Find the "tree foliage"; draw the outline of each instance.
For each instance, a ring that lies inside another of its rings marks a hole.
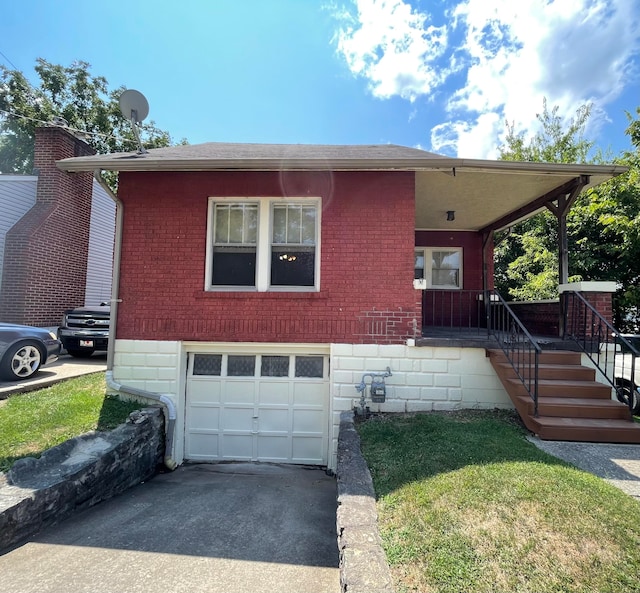
[[[68,66],[57,65],[40,58],[36,62],[35,70],[39,79],[38,85],[31,85],[22,72],[0,66],[0,172],[30,174],[33,167],[34,134],[36,127],[50,123],[55,118],[62,118],[68,124],[69,128],[86,133],[86,141],[99,153],[137,150],[137,144],[129,123],[120,113],[118,98],[126,88],[122,86],[110,91],[105,77],[92,75],[88,62],[76,61]],[[168,146],[173,142],[168,132],[158,129],[151,120],[141,126],[141,137],[145,148]]]
[[[640,122],[627,113],[630,122],[625,134],[630,136],[634,149],[621,155],[615,162],[630,167],[628,172],[581,194],[567,216],[570,281],[608,280],[617,282],[619,288],[614,297],[614,320],[617,327],[625,331],[638,331],[640,299]],[[546,210],[496,237],[495,262],[497,289],[510,298],[522,300],[552,298],[557,296],[558,274],[557,239],[557,218]],[[513,126],[508,127],[506,144],[501,150],[501,158],[508,160],[559,162],[587,162],[593,143],[585,140],[583,133],[591,111],[587,105],[580,108],[573,119],[564,126],[557,114],[557,107],[549,112],[545,101],[543,113],[537,116],[543,129],[527,144],[523,136],[515,134]]]
[[[495,252],[496,288],[509,298],[520,300],[549,299],[558,295],[557,219],[551,212],[545,211],[515,226],[511,230],[496,237],[497,246]],[[542,113],[536,114],[541,130],[527,143],[523,133],[517,134],[513,124],[507,124],[507,135],[505,143],[500,149],[500,159],[511,161],[568,163],[587,162],[593,143],[584,139],[584,130],[591,111],[590,105],[585,105],[578,109],[574,118],[565,123],[558,114],[558,106],[550,110],[545,99]]]

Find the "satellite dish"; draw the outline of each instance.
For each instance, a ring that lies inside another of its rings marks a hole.
[[[149,105],[147,100],[143,94],[136,90],[131,89],[123,92],[119,99],[119,104],[121,112],[125,118],[139,124],[148,116],[149,110]]]
[[[141,92],[131,89],[123,92],[119,99],[119,104],[122,115],[130,122],[139,147],[138,154],[143,154],[147,153],[141,142],[137,126],[148,116],[149,110],[149,105],[147,100]]]

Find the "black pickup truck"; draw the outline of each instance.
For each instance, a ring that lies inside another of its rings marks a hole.
[[[62,324],[58,330],[58,337],[64,349],[72,356],[80,358],[90,357],[96,351],[106,351],[108,346],[110,315],[110,308],[107,304],[93,307],[81,307],[69,310],[64,313]]]

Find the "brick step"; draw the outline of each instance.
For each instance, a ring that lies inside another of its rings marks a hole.
[[[580,365],[572,365],[550,364],[538,364],[538,373],[539,379],[556,379],[586,381],[595,381],[595,369]],[[515,378],[515,371],[510,362],[498,362],[494,366],[498,372],[504,372],[506,378],[510,373]],[[534,376],[536,366],[532,365],[526,365],[520,369],[521,374],[526,378],[530,376]]]
[[[607,400],[611,399],[611,387],[594,381],[557,380],[540,379],[538,382],[538,394],[539,398],[546,397],[589,398],[603,399]],[[503,379],[503,383],[511,396],[527,395],[526,389],[518,377],[512,377]]]
[[[612,419],[566,418],[541,416],[531,419],[531,423],[535,427],[533,431],[543,440],[559,440],[591,442],[640,444],[640,424],[628,420]]]
[[[589,398],[567,398],[545,397],[538,400],[538,416],[564,417],[573,418],[618,419],[630,421],[631,417],[627,406],[618,401]],[[534,403],[532,399],[528,396],[517,396],[516,406],[520,414],[534,414]]]

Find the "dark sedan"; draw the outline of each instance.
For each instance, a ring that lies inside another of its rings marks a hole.
[[[61,343],[54,332],[41,328],[4,323],[0,323],[0,380],[13,381],[30,378],[43,366],[55,360],[60,353]]]

